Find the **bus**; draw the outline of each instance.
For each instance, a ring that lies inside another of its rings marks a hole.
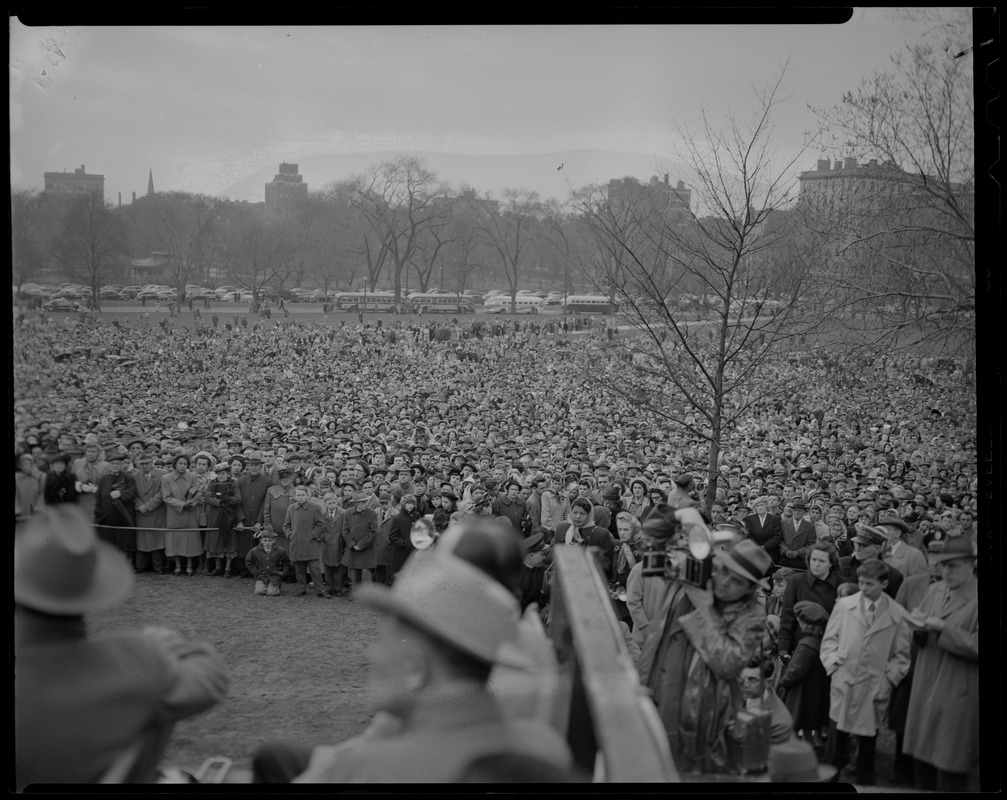
[[[618,304],[611,301],[608,297],[601,295],[568,295],[563,305],[564,313],[596,313],[609,314],[618,311]]]
[[[474,304],[471,298],[464,295],[441,293],[414,293],[408,299],[408,305],[414,311],[422,314],[431,313],[450,313],[461,314],[474,312]]]
[[[520,295],[515,296],[515,314],[538,314],[545,305],[544,299],[533,295]],[[486,313],[510,313],[511,305],[511,298],[507,295],[495,295],[485,302],[484,309]]]
[[[395,310],[396,297],[394,292],[375,291],[377,292],[342,292],[335,295],[334,300],[334,308],[339,311],[362,312],[386,312]]]

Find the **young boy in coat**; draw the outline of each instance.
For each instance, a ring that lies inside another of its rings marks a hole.
[[[245,567],[255,580],[254,595],[278,596],[281,592],[281,580],[283,573],[289,562],[287,551],[276,546],[276,534],[272,529],[266,528],[259,535],[259,543],[248,552],[245,559]]]

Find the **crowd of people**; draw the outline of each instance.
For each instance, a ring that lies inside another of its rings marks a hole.
[[[715,499],[706,514],[707,446],[598,387],[598,370],[619,370],[611,327],[593,320],[471,321],[333,325],[283,321],[178,327],[30,317],[14,328],[16,515],[28,518],[61,503],[81,506],[107,544],[126,553],[134,570],[178,576],[249,577],[254,595],[276,598],[290,582],[294,593],[352,599],[349,588],[368,582],[392,588],[417,546],[437,541],[452,525],[485,517],[504,520],[520,539],[524,563],[511,588],[522,611],[536,604],[548,626],[553,545],[590,547],[645,684],[651,689],[679,768],[716,772],[735,770],[740,710],[770,718],[774,744],[799,737],[841,775],[851,759],[857,783],[875,783],[874,738],[885,724],[897,733],[896,782],[958,789],[978,758],[976,547],[978,525],[975,397],[964,378],[965,364],[925,358],[859,357],[846,363],[813,348],[781,353],[758,378],[775,387],[722,442]],[[687,509],[699,508],[720,542],[709,587],[647,574],[643,565],[656,526]]]

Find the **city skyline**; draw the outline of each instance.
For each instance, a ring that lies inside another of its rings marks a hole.
[[[311,192],[402,154],[418,155],[444,182],[498,197],[505,188],[525,188],[563,201],[571,190],[617,178],[670,174],[673,180],[689,180],[677,158],[676,126],[695,132],[698,109],[705,106],[715,126],[731,108],[743,119],[754,89],[767,83],[788,63],[774,145],[783,164],[800,152],[802,136],[815,121],[807,105],[830,106],[902,47],[934,26],[886,9],[858,9],[844,26],[525,26],[271,27],[27,28],[11,20],[11,187],[38,189],[44,172],[70,171],[82,164],[106,177],[106,200],[144,195],[150,169],[159,191],[188,191],[259,203],[279,163],[297,163]],[[816,158],[842,155],[809,149],[795,166],[797,172],[813,168]]]

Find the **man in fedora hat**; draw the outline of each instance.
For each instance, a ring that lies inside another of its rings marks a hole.
[[[368,570],[371,574],[376,570],[377,564],[374,547],[379,525],[377,512],[369,506],[373,493],[359,489],[352,494],[343,526],[343,536],[344,548],[342,564],[347,568],[347,576],[353,585],[360,585],[363,581],[364,570]]]
[[[888,566],[896,568],[906,579],[915,575],[928,575],[928,568],[926,558],[920,550],[908,544],[903,537],[909,533],[909,525],[894,512],[882,512],[875,527],[885,532],[888,538],[888,547],[882,559]]]
[[[903,751],[915,760],[916,785],[919,790],[964,791],[968,789],[968,772],[978,764],[979,750],[978,599],[975,545],[967,537],[947,539],[939,552],[929,554],[931,562],[939,564],[941,580],[931,585],[918,608],[914,608],[910,616],[918,648],[906,722]]]
[[[864,562],[871,559],[881,559],[888,544],[888,537],[886,532],[878,528],[864,525],[859,525],[856,534],[851,540],[854,548],[854,555],[840,558],[839,577],[839,584],[858,584],[857,570]],[[904,579],[903,575],[897,568],[889,566],[885,591],[892,599],[896,597]]]
[[[675,579],[670,585],[663,606],[649,626],[639,662],[642,683],[649,688],[667,734],[673,758],[680,771],[716,773],[730,772],[726,740],[728,726],[744,703],[737,680],[751,658],[759,653],[766,628],[766,613],[757,600],[758,588],[768,588],[767,578],[773,562],[765,550],[746,538],[727,550],[715,552],[713,578],[705,589]],[[654,524],[658,508],[648,519],[648,525]],[[690,509],[684,509],[675,512],[676,518]]]
[[[471,762],[486,756],[523,756],[567,772],[573,763],[567,746],[558,733],[544,722],[506,717],[487,686],[494,665],[525,671],[534,665],[519,644],[519,607],[513,593],[475,564],[443,546],[415,554],[398,575],[392,589],[374,583],[357,589],[357,600],[385,615],[376,642],[368,649],[369,685],[378,714],[365,734],[333,747],[266,745],[258,750],[252,766],[259,782],[333,783],[448,783],[460,781]]]
[[[114,546],[99,539],[89,518],[79,508],[61,504],[37,516],[14,541],[15,746],[15,778],[18,792],[33,783],[96,783],[126,750],[138,745],[136,757],[120,781],[151,784],[174,723],[210,708],[224,697],[229,682],[224,664],[209,644],[185,640],[179,633],[158,627],[139,632],[118,632],[88,639],[84,616],[113,606],[130,592],[134,580],[131,565]]]

